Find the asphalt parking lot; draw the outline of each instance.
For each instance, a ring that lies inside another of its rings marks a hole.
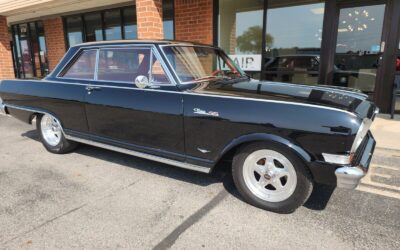
[[[307,203],[293,214],[279,215],[250,206],[242,201],[233,187],[232,181],[224,166],[210,176],[88,146],[82,146],[74,153],[63,155],[49,154],[40,143],[33,126],[24,124],[10,117],[0,115],[0,249],[7,249],[167,249],[332,249],[400,249],[400,151],[377,148],[370,173],[357,190],[351,191],[318,186]]]

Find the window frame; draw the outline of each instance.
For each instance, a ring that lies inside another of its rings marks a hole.
[[[56,78],[60,79],[77,80],[91,81],[96,79],[97,75],[96,71],[98,55],[98,51],[97,48],[90,48],[86,49],[79,49],[71,58],[66,64],[60,71],[57,75]],[[82,78],[76,78],[64,77],[64,73],[65,75],[67,72],[74,64],[80,57],[84,52],[89,51],[91,51],[94,50],[96,51],[95,64],[93,77],[92,79]]]
[[[124,16],[124,11],[131,8],[136,14],[136,5],[128,5],[124,6],[101,10],[91,11],[85,12],[69,15],[62,16],[63,22],[63,29],[65,41],[64,42],[67,49],[74,46],[70,45],[68,37],[67,19],[74,17],[79,17],[81,21],[80,25],[82,34],[82,43],[87,42],[86,26],[85,15],[90,14],[94,14],[99,13],[101,16],[101,26],[103,41],[117,41],[115,40],[107,40],[106,35],[106,27],[105,12],[110,11],[119,11],[119,15],[121,32],[121,39],[125,41],[125,26],[127,22]],[[134,25],[138,26],[137,25],[137,17],[135,13],[134,18],[135,16]],[[138,39],[138,33],[134,39]],[[136,29],[137,32],[137,27]]]
[[[232,64],[236,66],[240,73],[241,73],[244,77],[245,73],[239,66],[235,64],[231,58],[225,53],[225,51],[218,47],[212,46],[214,45],[201,45],[191,44],[178,43],[174,44],[167,44],[159,45],[161,53],[162,53],[166,61],[166,63],[169,67],[173,73],[174,77],[178,80],[175,81],[180,85],[186,85],[201,82],[210,81],[206,79],[204,80],[200,80],[184,81],[186,82],[181,81],[181,80],[168,59],[163,49],[165,47],[196,47],[209,48],[217,50],[225,56]]]
[[[136,44],[138,45],[130,44],[125,45],[108,45],[92,47],[81,47],[72,55],[70,60],[67,61],[65,65],[59,72],[56,77],[56,79],[61,80],[78,80],[95,82],[104,83],[111,83],[124,84],[137,87],[134,82],[127,81],[105,80],[98,80],[98,72],[100,49],[112,49],[145,48],[149,48],[151,53],[150,64],[152,64],[154,56],[160,63],[170,83],[156,83],[150,82],[152,73],[150,70],[149,83],[150,88],[166,86],[176,86],[178,85],[176,81],[157,48],[154,44]],[[83,52],[83,51],[96,50],[96,57],[95,66],[94,70],[95,70],[93,79],[86,79],[72,78],[64,77],[63,74],[73,65]]]

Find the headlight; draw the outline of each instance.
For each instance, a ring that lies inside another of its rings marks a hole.
[[[354,141],[352,147],[350,151],[350,153],[355,153],[358,148],[363,140],[367,134],[372,123],[372,120],[365,118],[361,124],[358,130]]]

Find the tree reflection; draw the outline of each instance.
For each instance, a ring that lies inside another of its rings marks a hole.
[[[251,53],[258,54],[260,50],[261,47],[262,49],[262,27],[260,26],[252,26],[247,29],[243,34],[237,37],[237,47],[241,53]],[[274,39],[270,34],[266,34],[266,45],[267,47],[271,47],[273,45]]]

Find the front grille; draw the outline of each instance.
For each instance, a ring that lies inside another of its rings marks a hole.
[[[368,143],[369,137],[368,133],[364,138],[363,140],[356,151],[353,158],[352,163],[353,166],[359,165],[364,152],[366,147]]]

